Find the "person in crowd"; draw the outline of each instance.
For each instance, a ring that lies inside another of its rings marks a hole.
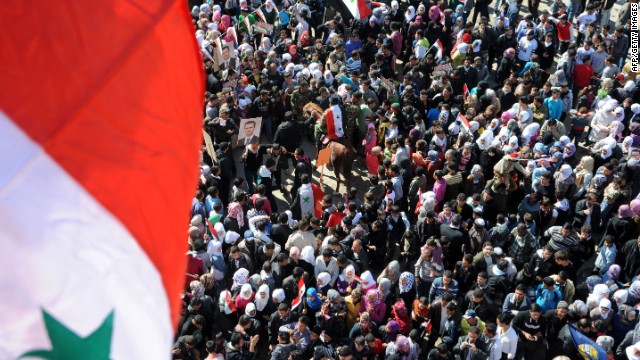
[[[188,249],[182,314],[171,355],[176,359],[200,358],[301,360],[522,359],[548,360],[558,355],[582,357],[585,347],[576,347],[569,330],[572,325],[606,353],[621,359],[640,358],[636,305],[640,300],[640,117],[640,90],[631,63],[630,1],[618,13],[615,1],[589,2],[555,0],[549,5],[531,0],[526,14],[518,1],[497,1],[491,13],[488,1],[440,2],[431,6],[392,1],[388,4],[367,3],[357,19],[333,3],[314,0],[267,2],[228,0],[190,8],[208,85],[202,104],[202,120],[207,139],[195,178],[189,221],[185,229]],[[347,183],[346,193],[333,191],[333,171]]]

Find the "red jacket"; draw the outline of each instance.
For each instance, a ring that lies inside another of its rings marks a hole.
[[[587,64],[576,64],[574,68],[573,78],[575,87],[580,88],[587,87],[590,83],[591,78],[594,74],[593,68]]]

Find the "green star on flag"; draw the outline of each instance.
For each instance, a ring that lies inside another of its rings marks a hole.
[[[51,342],[52,350],[35,350],[22,354],[19,358],[32,357],[54,360],[71,359],[83,359],[108,360],[110,357],[110,350],[113,331],[113,327],[114,311],[111,312],[94,332],[84,338],[78,335],[63,324],[47,312],[42,310],[44,321]]]
[[[309,203],[310,199],[310,198],[309,196],[305,196],[304,198],[303,196],[303,203]]]

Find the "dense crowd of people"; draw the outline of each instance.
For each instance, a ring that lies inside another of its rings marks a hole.
[[[206,75],[203,123],[206,135],[200,179],[191,209],[183,313],[172,352],[174,359],[280,360],[555,359],[640,359],[640,329],[637,318],[640,300],[640,100],[640,90],[628,56],[631,43],[630,0],[613,15],[614,0],[552,0],[543,10],[539,0],[503,0],[354,2],[312,0],[197,2],[189,2]],[[354,172],[367,175],[337,197],[322,185],[314,166],[315,154],[305,153],[302,144],[308,141],[318,149],[336,141],[356,154]],[[355,5],[360,20],[346,21]]]

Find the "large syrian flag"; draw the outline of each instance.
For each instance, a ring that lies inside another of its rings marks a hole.
[[[326,110],[325,115],[326,124],[328,136],[332,139],[340,138],[344,137],[342,112],[339,105],[333,105]]]
[[[0,3],[0,41],[3,49],[0,58],[0,271],[0,302],[5,310],[0,313],[0,358],[89,359],[168,359],[180,308],[180,293],[184,283],[186,240],[185,226],[196,181],[201,132],[202,64],[188,12],[183,1],[124,1],[108,0],[92,2],[90,17],[85,2],[67,0],[38,2],[36,12],[31,2],[7,0]],[[163,206],[160,214],[153,204],[160,200]]]
[[[334,8],[336,11],[340,12],[344,19],[352,19],[361,20],[366,18],[372,13],[371,6],[381,6],[382,3],[372,1],[362,0],[328,0],[327,3],[330,7]]]

